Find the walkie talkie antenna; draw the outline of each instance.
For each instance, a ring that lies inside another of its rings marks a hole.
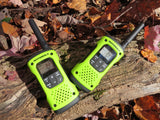
[[[33,19],[29,19],[29,23],[37,38],[40,43],[40,44],[43,50],[44,49],[45,51],[45,49],[49,49],[49,47],[43,36],[40,31],[35,22]]]
[[[137,26],[131,33],[121,44],[121,45],[123,49],[123,51],[126,47],[135,37],[141,30],[145,25],[145,23],[143,22]]]

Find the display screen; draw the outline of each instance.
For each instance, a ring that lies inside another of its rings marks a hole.
[[[107,60],[109,61],[113,56],[113,53],[105,47],[103,47],[100,51],[99,53]]]
[[[50,71],[51,70],[57,69],[56,68],[56,66],[54,64],[52,59],[47,59],[37,64],[37,67],[41,75],[43,75]]]

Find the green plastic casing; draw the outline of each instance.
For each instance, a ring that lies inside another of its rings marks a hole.
[[[124,52],[123,49],[120,44],[115,41],[115,40],[110,37],[106,36],[103,36],[97,43],[97,45],[95,49],[91,52],[83,62],[76,64],[74,68],[71,71],[71,79],[77,86],[83,90],[83,91],[88,92],[92,91],[100,82],[100,81],[104,75],[108,72],[111,67],[116,63],[124,56]],[[109,46],[116,52],[116,56],[110,63],[103,72],[98,72],[95,68],[90,65],[90,61],[94,56],[104,45],[108,45]]]
[[[35,75],[44,91],[46,95],[47,100],[51,108],[57,113],[61,113],[68,109],[79,101],[79,93],[77,89],[74,84],[70,82],[67,76],[59,62],[59,58],[55,51],[53,50],[44,50],[42,51],[41,51],[32,56],[30,60],[28,62],[28,66],[33,74]],[[63,78],[63,81],[57,85],[55,87],[51,88],[46,87],[45,83],[44,83],[40,74],[37,68],[37,64],[42,61],[49,58],[51,58],[57,67],[61,74]]]

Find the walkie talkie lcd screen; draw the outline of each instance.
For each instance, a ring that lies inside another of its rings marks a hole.
[[[109,61],[113,55],[111,51],[110,51],[104,46],[100,51],[99,53],[107,60]]]
[[[42,75],[43,75],[51,70],[55,69],[56,68],[52,60],[53,59],[47,59],[43,61],[39,63],[38,63],[37,67],[38,69],[41,74]]]

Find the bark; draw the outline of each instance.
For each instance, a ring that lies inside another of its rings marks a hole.
[[[159,57],[157,63],[151,63],[140,56],[139,52],[140,42],[133,41],[128,47],[125,51],[125,56],[121,59],[119,63],[113,66],[105,76],[104,76],[99,85],[95,90],[89,93],[84,93],[80,90],[80,95],[81,99],[78,104],[77,104],[70,109],[63,113],[56,116],[51,109],[46,101],[45,96],[39,84],[26,65],[29,56],[19,58],[17,57],[6,57],[0,60],[0,107],[0,116],[1,120],[5,120],[38,119],[45,119],[66,120],[75,119],[83,115],[94,111],[103,106],[110,106],[141,97],[153,94],[160,93],[160,59]],[[82,59],[93,45],[93,41],[86,44],[82,43],[83,42],[64,44],[67,46],[58,46],[54,48],[60,56],[62,65],[68,74],[71,69],[78,61]],[[14,80],[10,80],[8,76],[5,75],[6,71],[17,71],[17,75]],[[66,49],[66,52],[63,50]]]

